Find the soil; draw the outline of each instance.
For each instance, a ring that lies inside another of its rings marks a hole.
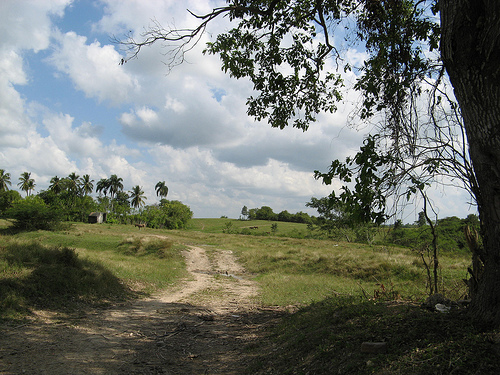
[[[209,255],[203,247],[192,247],[184,253],[190,277],[182,282],[182,286],[175,291],[165,291],[152,297],[110,307],[85,312],[82,316],[72,317],[38,310],[36,319],[25,325],[0,327],[0,374],[241,374],[249,371],[251,365],[259,356],[267,328],[274,323],[285,313],[282,309],[262,306],[257,303],[258,288],[238,262],[231,251],[211,249]]]

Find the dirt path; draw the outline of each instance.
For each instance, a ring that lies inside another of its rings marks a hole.
[[[245,271],[237,262],[231,251],[214,250],[209,253],[201,247],[191,247],[185,254],[187,266],[191,276],[177,291],[159,294],[153,298],[138,300],[130,304],[93,312],[74,321],[47,316],[32,324],[16,327],[3,327],[0,337],[0,374],[241,374],[248,370],[248,365],[258,353],[251,352],[249,345],[262,339],[264,328],[273,323],[281,313],[273,309],[258,306],[252,297],[257,296],[258,290],[254,282],[245,277]]]

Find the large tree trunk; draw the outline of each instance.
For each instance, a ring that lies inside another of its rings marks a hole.
[[[440,0],[441,23],[442,29],[441,54],[461,110],[467,134],[471,156],[478,184],[476,195],[480,217],[484,248],[484,272],[480,280],[478,291],[471,304],[470,311],[474,318],[486,326],[500,326],[500,0]]]

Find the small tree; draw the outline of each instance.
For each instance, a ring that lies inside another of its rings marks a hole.
[[[243,209],[242,207],[241,213],[242,217],[246,220],[248,219],[248,215],[249,215],[247,206],[243,206]]]
[[[259,220],[275,220],[277,219],[277,215],[273,212],[272,208],[268,206],[263,206],[259,209],[257,209],[256,214],[256,219]]]
[[[248,220],[256,220],[257,217],[256,212],[257,214],[257,209],[255,208],[253,208],[248,210]]]
[[[232,234],[234,231],[234,227],[232,222],[231,221],[227,221],[225,224],[224,229],[223,227],[222,232],[228,234]]]
[[[426,219],[425,214],[422,210],[418,215],[418,219],[416,223],[418,227],[421,227],[425,225],[426,223]]]
[[[298,223],[312,224],[312,220],[310,216],[307,213],[300,211],[292,215],[292,221]]]
[[[108,180],[109,192],[111,196],[111,198],[115,197],[115,195],[123,190],[123,179],[115,174],[112,174]]]
[[[193,214],[188,206],[179,201],[169,201],[163,198],[159,205],[146,206],[139,216],[141,221],[147,223],[147,227],[154,228],[181,229],[186,227],[188,221],[192,218]]]
[[[292,222],[293,215],[286,210],[284,210],[280,212],[277,217],[278,221],[285,222]]]
[[[63,183],[64,185],[64,180],[60,178],[56,175],[57,176],[52,177],[50,181],[49,190],[55,193],[56,195],[60,193],[64,188]]]
[[[105,178],[103,178],[99,180],[96,185],[96,192],[100,194],[102,193],[106,197],[107,197],[108,189],[109,191],[110,185],[109,180]]]
[[[401,229],[403,227],[403,223],[401,219],[397,219],[399,220],[396,220],[393,226],[393,229],[396,230]]]
[[[93,181],[87,173],[86,175],[82,176],[80,180],[80,184],[83,194],[86,195],[91,194],[93,190],[94,186],[93,184],[94,180]]]
[[[429,254],[430,262],[426,262],[426,261],[423,255],[421,255],[422,261],[423,261],[427,271],[429,287],[429,291],[431,295],[434,293],[438,293],[438,271],[439,265],[437,235],[436,226],[429,216],[427,208],[429,198],[425,194],[421,189],[420,193],[422,194],[424,204],[423,213],[426,220],[430,227],[432,238],[431,246],[427,246],[427,253]],[[431,264],[432,266],[432,277],[431,274]]]
[[[78,175],[74,172],[72,172],[65,180],[65,184],[67,189],[70,193],[70,194],[75,197],[80,194],[80,189],[81,185],[80,176]]]
[[[115,195],[114,199],[112,201],[112,206],[115,213],[122,214],[127,214],[130,210],[131,203],[130,202],[130,197],[127,193],[122,191],[118,191]]]
[[[14,202],[22,199],[21,195],[17,191],[13,190],[8,190],[6,191],[0,191],[0,216],[3,216],[4,212],[11,207]]]

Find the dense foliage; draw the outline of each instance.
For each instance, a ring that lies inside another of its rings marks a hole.
[[[160,205],[147,206],[137,217],[141,222],[146,223],[147,227],[154,228],[179,229],[185,228],[188,222],[192,217],[193,213],[188,206],[179,201],[170,201],[162,198]]]
[[[479,221],[476,215],[470,215],[464,219],[456,217],[450,217],[438,220],[436,223],[436,230],[439,250],[449,252],[464,251],[469,252],[469,250],[464,233],[464,227],[468,226],[472,229],[479,231]],[[400,226],[389,231],[387,238],[389,243],[401,246],[409,247],[415,249],[420,249],[431,244],[432,240],[432,234],[428,225],[417,226]]]
[[[56,228],[61,222],[61,213],[54,207],[49,207],[39,196],[29,196],[24,199],[14,201],[12,205],[6,212],[6,216],[12,219],[14,228],[22,230],[36,230],[40,229],[45,230],[51,230]]]
[[[294,214],[290,213],[286,210],[281,211],[280,213],[276,214],[271,207],[267,206],[263,206],[260,208],[254,208],[247,210],[245,205],[241,211],[246,213],[245,217],[249,220],[266,220],[273,221],[290,222],[312,224],[314,219],[315,218],[310,217],[309,214],[300,211]]]
[[[14,201],[22,199],[20,194],[16,191],[10,190],[6,190],[8,191],[0,191],[0,216],[4,214],[7,209],[11,207]]]

